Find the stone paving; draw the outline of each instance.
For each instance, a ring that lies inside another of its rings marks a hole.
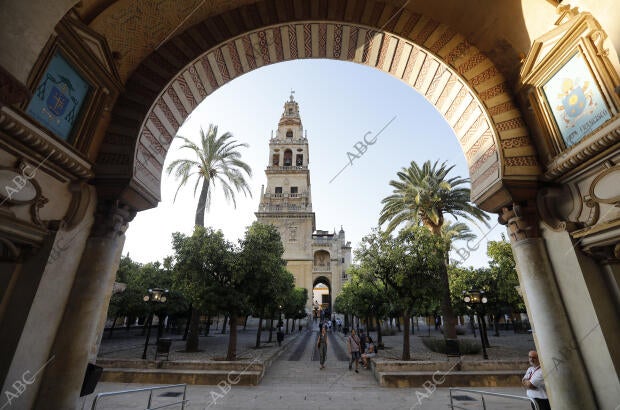
[[[201,386],[191,385],[187,387],[188,405],[184,408],[195,409],[333,409],[378,410],[397,409],[450,409],[449,390],[429,383],[426,391],[423,385],[415,389],[396,389],[379,387],[369,371],[361,368],[358,374],[348,369],[344,337],[340,334],[329,334],[326,369],[319,369],[318,354],[315,346],[317,333],[314,329],[289,338],[278,358],[266,372],[261,385],[254,387],[244,387],[222,380],[219,386]],[[519,357],[530,348],[531,335],[513,335],[510,331],[494,341],[489,332],[490,342],[513,357]],[[147,393],[136,393],[118,400],[111,398],[101,401],[97,409],[145,409],[147,400]],[[485,398],[487,409],[525,410],[530,408],[529,402],[511,401],[491,397]],[[201,343],[206,349],[201,354],[217,356],[221,350],[215,344],[225,344],[226,338],[202,338]],[[482,407],[479,401],[466,399],[476,397],[468,393],[456,392],[460,399],[453,402],[464,409],[477,409]],[[137,384],[99,383],[96,393],[145,387]],[[402,334],[387,336],[384,341],[391,348],[380,353],[399,356]],[[154,392],[152,407],[178,401],[179,397],[162,397],[173,392],[165,390]],[[484,388],[488,391],[524,396],[523,388]],[[418,345],[420,337],[412,337],[412,353],[420,359],[427,357]],[[92,394],[81,401],[84,409],[89,409],[96,394]],[[248,351],[252,349],[246,346],[251,335],[255,337],[255,329],[239,344]],[[110,357],[105,351],[105,342],[101,350],[105,357]],[[165,408],[180,409],[178,405]],[[278,348],[273,346],[261,351]],[[123,351],[136,353],[129,349]],[[446,356],[440,355],[442,361]]]

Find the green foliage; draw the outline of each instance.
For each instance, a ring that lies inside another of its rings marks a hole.
[[[439,164],[437,160],[432,166],[430,161],[426,161],[421,167],[413,160],[408,168],[404,168],[397,173],[398,179],[390,181],[390,186],[394,187],[393,194],[382,200],[383,208],[380,215],[379,224],[390,221],[386,230],[390,233],[403,223],[409,226],[421,223],[434,233],[439,234],[444,221],[444,215],[449,214],[457,218],[486,220],[490,217],[470,202],[470,189],[463,186],[469,183],[469,179],[458,177],[447,177],[454,166],[447,166],[446,162]]]
[[[301,319],[306,317],[305,307],[307,302],[308,296],[308,290],[304,288],[295,287],[289,294],[284,306],[283,310],[285,318],[296,319]]]
[[[246,305],[247,298],[243,291],[245,277],[245,273],[236,262],[237,257],[232,244],[225,239],[221,231],[215,231],[211,228],[196,226],[193,234],[189,236],[179,233],[173,233],[173,248],[175,252],[175,262],[173,277],[174,287],[183,293],[196,309],[205,312],[212,312],[241,313]]]
[[[491,258],[488,268],[466,268],[452,265],[449,267],[450,285],[453,305],[459,314],[470,314],[462,299],[463,291],[468,291],[472,289],[484,290],[488,299],[485,309],[489,313],[512,312],[521,312],[525,309],[522,298],[518,294],[515,288],[519,284],[511,247],[509,243],[504,240],[500,241],[489,241],[487,255]]]
[[[111,298],[108,314],[110,318],[125,316],[143,316],[151,312],[161,317],[187,312],[188,304],[183,295],[179,292],[172,290],[172,277],[170,267],[164,267],[158,262],[143,264],[135,262],[127,255],[122,257],[117,274],[117,281],[122,278],[127,286],[124,291],[113,294]],[[143,297],[148,294],[148,290],[154,288],[169,289],[166,303],[160,304],[148,304],[143,301]]]
[[[345,298],[339,302],[354,312],[359,312],[374,299],[379,300],[380,310],[384,313],[392,311],[408,319],[414,310],[424,311],[437,300],[440,268],[444,265],[444,241],[440,236],[436,236],[424,228],[415,226],[401,231],[397,238],[377,230],[363,238],[360,248],[356,250],[356,257],[360,262],[360,266],[352,269],[353,279],[344,289]],[[409,360],[409,326],[406,320],[403,335],[403,360]]]
[[[147,313],[147,305],[143,300],[143,296],[147,293],[143,290],[127,288],[123,291],[112,294],[108,311],[108,317],[111,318],[127,316],[132,317],[145,316]]]
[[[141,265],[130,258],[129,254],[128,254],[121,257],[120,263],[116,275],[116,282],[123,283],[128,283],[129,279],[136,275],[140,269]]]
[[[280,305],[284,307],[294,288],[294,276],[285,269],[285,262],[282,258],[284,250],[278,230],[272,225],[254,222],[247,230],[244,238],[241,242],[241,249],[238,268],[247,276],[247,290],[250,303],[256,315],[260,316],[266,310],[275,311]]]
[[[241,242],[241,251],[239,255],[239,268],[246,277],[246,289],[249,305],[255,315],[260,318],[267,317],[273,318],[275,314],[285,310],[289,315],[298,310],[301,298],[306,302],[307,294],[294,293],[294,276],[285,269],[285,262],[282,258],[284,250],[278,230],[272,225],[254,222],[247,230],[244,238]],[[256,342],[256,347],[260,347],[260,338],[261,326],[258,327]]]
[[[489,241],[487,248],[487,254],[491,259],[490,263],[491,279],[488,290],[491,294],[493,302],[500,306],[504,306],[518,312],[525,312],[525,307],[524,302],[516,290],[516,286],[519,286],[519,281],[511,246],[502,235],[502,241]]]
[[[383,287],[376,290],[387,296],[389,303],[398,310],[406,309],[409,313],[413,311],[426,311],[429,305],[436,303],[438,292],[438,271],[442,262],[442,253],[436,251],[444,246],[442,239],[433,235],[426,229],[419,227],[413,227],[403,230],[396,238],[377,230],[363,238],[360,248],[355,251],[356,257],[360,262],[359,275],[366,278],[366,281],[372,283],[377,282]]]
[[[421,167],[413,160],[408,168],[404,168],[397,173],[398,179],[390,181],[394,193],[382,200],[383,207],[380,214],[379,225],[389,221],[386,231],[391,232],[404,223],[407,227],[420,225],[424,226],[437,237],[442,237],[442,230],[445,214],[452,215],[456,220],[460,217],[470,220],[486,221],[490,217],[470,202],[470,189],[466,186],[469,182],[468,178],[454,177],[447,177],[454,166],[447,166],[445,162],[440,165],[437,160],[434,164],[427,160]],[[442,249],[444,262],[438,271],[441,288],[441,304],[446,332],[446,337],[452,339],[457,337],[455,328],[456,320],[451,304],[451,299],[447,269],[450,244],[450,237],[445,237],[445,241],[438,245],[437,249]]]
[[[465,355],[468,354],[477,354],[481,351],[481,346],[480,342],[474,339],[460,338],[459,337],[458,341],[460,353]],[[445,354],[447,353],[446,341],[442,338],[423,337],[421,338],[424,345],[432,351],[435,352]]]

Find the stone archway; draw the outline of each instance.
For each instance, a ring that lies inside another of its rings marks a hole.
[[[289,22],[260,28],[221,41],[195,58],[189,59],[183,51],[190,44],[196,45],[195,35],[189,30],[173,39],[146,59],[132,76],[141,87],[129,86],[116,105],[109,130],[100,151],[97,163],[97,180],[102,192],[129,202],[138,209],[153,208],[160,199],[160,182],[165,155],[178,128],[197,105],[216,89],[242,74],[269,64],[303,58],[327,58],[369,65],[398,78],[420,93],[437,108],[453,129],[465,154],[472,183],[472,199],[485,210],[495,211],[520,195],[520,190],[535,183],[540,167],[524,121],[514,102],[506,80],[493,63],[464,37],[447,26],[433,21],[421,15],[404,11],[389,25],[373,26],[351,23],[324,21]],[[178,65],[184,66],[167,77],[162,71],[172,72]]]
[[[324,309],[324,304],[327,303],[329,311],[331,312],[333,305],[333,299],[334,295],[332,293],[332,287],[330,278],[323,275],[313,278],[312,287],[311,291],[313,291],[319,284],[323,284],[327,287],[328,291],[329,301],[325,302],[322,300],[318,300],[318,304],[321,305],[321,308]],[[313,304],[314,306],[314,299]]]

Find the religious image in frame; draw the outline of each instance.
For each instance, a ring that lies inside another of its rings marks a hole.
[[[48,129],[59,137],[66,141],[69,139],[74,123],[79,116],[80,110],[86,98],[91,87],[67,61],[58,50],[51,59],[41,79],[27,108],[26,112]]]
[[[567,148],[577,143],[612,117],[594,78],[587,65],[582,53],[575,53],[543,86],[543,90],[562,138]]]

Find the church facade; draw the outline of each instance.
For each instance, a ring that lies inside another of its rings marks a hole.
[[[296,286],[306,288],[309,296],[307,307],[308,311],[318,304],[321,308],[330,310],[346,279],[346,270],[351,264],[351,247],[342,228],[338,233],[316,229],[316,220],[312,205],[312,201],[309,162],[309,146],[307,136],[304,131],[299,111],[299,106],[291,93],[290,99],[284,103],[284,111],[279,121],[277,131],[270,139],[268,164],[266,168],[267,185],[262,187],[259,207],[256,216],[259,222],[274,225],[279,230],[285,250],[283,257],[287,263],[287,268],[295,277]],[[328,297],[322,296],[321,300],[312,300],[313,288],[320,283],[326,284],[330,292]]]

